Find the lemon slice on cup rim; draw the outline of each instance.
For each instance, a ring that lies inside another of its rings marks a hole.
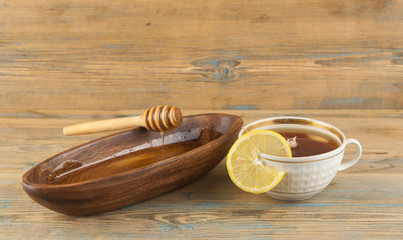
[[[232,146],[227,156],[227,160],[226,164],[229,175],[235,185],[244,191],[257,194],[267,192],[276,186],[282,179],[285,173],[286,172],[277,170],[263,163],[263,161],[259,159],[259,153],[283,157],[292,157],[291,150],[285,138],[278,133],[268,130],[254,130],[241,136]]]

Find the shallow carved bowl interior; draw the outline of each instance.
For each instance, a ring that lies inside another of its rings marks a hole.
[[[85,215],[109,210],[120,207],[152,197],[176,188],[198,178],[214,167],[222,160],[237,137],[238,133],[242,126],[242,119],[237,116],[225,114],[203,114],[185,117],[181,125],[173,131],[168,132],[163,135],[140,128],[126,131],[104,137],[78,146],[58,154],[40,163],[23,175],[22,183],[25,191],[37,202],[55,211],[76,215],[74,211],[92,208],[91,204],[98,204],[96,197],[107,198],[109,194],[117,194],[122,198],[115,201],[108,198],[109,204],[102,201],[103,210],[88,210]],[[85,202],[85,206],[76,205],[72,207],[70,200]],[[71,209],[67,210],[63,208],[64,204]]]

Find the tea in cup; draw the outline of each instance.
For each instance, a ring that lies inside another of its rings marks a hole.
[[[293,158],[274,156],[260,153],[259,157],[265,164],[270,166],[275,169],[284,171],[285,175],[278,185],[266,193],[269,196],[276,199],[293,201],[309,199],[327,187],[335,176],[337,172],[347,169],[357,163],[362,154],[362,149],[361,145],[357,140],[350,138],[346,139],[344,133],[332,125],[321,121],[307,118],[297,117],[276,117],[259,120],[246,125],[239,133],[239,137],[245,133],[253,130],[264,129],[273,131],[279,133],[288,140],[292,149]],[[356,152],[353,159],[343,163],[342,162],[345,150],[347,144],[353,144],[356,148]]]

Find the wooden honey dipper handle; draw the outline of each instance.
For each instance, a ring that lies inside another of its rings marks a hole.
[[[65,136],[86,134],[114,130],[137,127],[144,127],[148,130],[159,132],[163,132],[172,130],[179,126],[182,120],[182,115],[180,109],[176,107],[172,107],[167,105],[160,105],[160,106],[149,109],[145,111],[143,115],[140,116],[111,119],[84,123],[68,126],[63,128],[63,132]]]

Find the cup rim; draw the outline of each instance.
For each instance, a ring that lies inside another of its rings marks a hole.
[[[271,122],[270,126],[271,125],[282,123],[288,124],[297,123],[295,124],[310,125],[315,126],[326,130],[330,132],[335,134],[341,141],[341,145],[335,149],[331,151],[324,153],[310,156],[300,157],[292,157],[294,158],[286,157],[282,157],[270,155],[269,154],[259,153],[259,157],[264,161],[284,162],[291,163],[303,163],[319,161],[324,160],[335,157],[343,152],[345,148],[346,142],[346,138],[343,132],[339,129],[333,125],[323,121],[309,118],[293,116],[279,116],[277,117],[273,117],[261,119],[257,120],[246,125],[242,128],[238,135],[238,138],[242,136],[247,129],[252,126],[260,124],[266,122]],[[262,126],[255,129],[262,129],[263,126],[267,126],[267,124]]]

